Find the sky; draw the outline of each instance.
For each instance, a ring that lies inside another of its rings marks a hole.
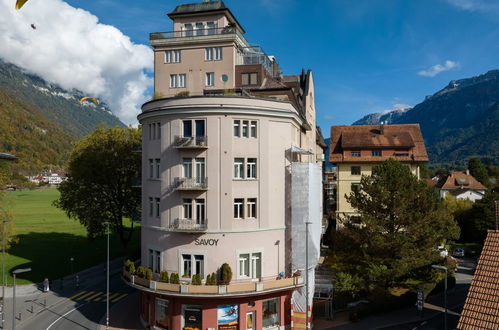
[[[247,32],[246,37],[250,43],[262,46],[267,54],[276,56],[284,74],[298,74],[302,68],[313,70],[317,120],[327,138],[331,125],[348,125],[368,114],[416,105],[432,94],[443,88],[452,80],[466,78],[499,68],[499,0],[328,0],[302,1],[294,0],[224,0],[227,5]],[[174,9],[176,5],[196,1],[148,0],[29,0],[19,12],[14,9],[15,0],[0,0],[0,57],[65,88],[76,88],[104,100],[125,124],[135,124],[142,103],[151,98],[153,60],[152,50],[148,43],[149,32],[172,31],[172,24],[166,14]]]

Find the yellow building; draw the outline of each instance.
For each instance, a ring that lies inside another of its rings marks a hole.
[[[331,126],[330,162],[337,166],[337,215],[346,216],[355,216],[356,212],[346,200],[346,195],[350,194],[353,189],[358,189],[362,175],[371,175],[373,167],[390,158],[395,159],[409,166],[413,174],[420,178],[420,164],[429,161],[419,124],[407,124],[405,125],[370,125],[348,126]]]

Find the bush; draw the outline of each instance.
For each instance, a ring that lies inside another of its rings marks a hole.
[[[333,281],[334,283],[335,292],[340,295],[355,298],[362,289],[362,279],[358,276],[343,272],[339,272],[335,274]]]
[[[126,271],[132,275],[135,273],[135,264],[129,259],[127,259],[124,263],[124,267]]]
[[[194,274],[193,276],[192,274],[192,279],[191,284],[194,285],[201,285],[202,283],[201,274]]]
[[[232,271],[230,265],[229,265],[226,263],[224,263],[221,267],[222,276],[222,280],[224,283],[225,284],[229,284],[232,278]]]
[[[159,280],[160,282],[169,283],[169,275],[167,271],[161,271],[160,273]]]
[[[179,284],[179,277],[178,273],[171,273],[170,278],[170,283],[173,284]]]
[[[211,274],[208,274],[206,278],[205,285],[211,285]]]
[[[147,268],[145,271],[145,278],[148,280],[152,280],[153,278],[153,272],[151,268]]]
[[[210,285],[217,285],[217,275],[214,271],[211,275],[211,280]]]
[[[178,92],[178,93],[174,95],[177,97],[188,97],[190,93],[188,92],[190,91],[183,91],[182,92]]]
[[[155,91],[153,95],[153,98],[154,100],[163,98],[164,96],[164,94],[158,91]]]
[[[140,266],[137,268],[136,275],[141,278],[145,278],[146,274],[146,271],[144,267],[142,266]]]

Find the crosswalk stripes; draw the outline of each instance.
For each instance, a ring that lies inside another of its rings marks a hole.
[[[68,298],[70,300],[76,301],[97,302],[106,302],[107,299],[106,292],[96,291],[89,291],[83,290]],[[109,297],[109,302],[114,303],[129,295],[126,293],[112,293],[110,292]]]

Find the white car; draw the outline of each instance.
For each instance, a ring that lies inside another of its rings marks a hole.
[[[446,258],[449,254],[447,250],[444,246],[438,246],[437,250],[438,250],[439,253],[442,258]]]

